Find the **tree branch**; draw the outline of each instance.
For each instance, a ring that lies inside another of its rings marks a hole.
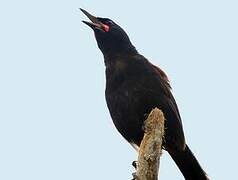
[[[142,141],[140,146],[138,159],[137,168],[136,166],[137,171],[136,174],[134,178],[137,180],[158,180],[158,175],[160,158],[162,150],[162,144],[164,133],[164,116],[162,112],[162,111],[157,108],[154,108],[150,113],[146,121],[145,122],[145,133]]]

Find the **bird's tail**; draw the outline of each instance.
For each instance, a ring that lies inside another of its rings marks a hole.
[[[169,151],[169,153],[179,168],[183,175],[186,180],[209,180],[209,179],[204,171],[199,164],[199,163],[187,145],[183,151]]]

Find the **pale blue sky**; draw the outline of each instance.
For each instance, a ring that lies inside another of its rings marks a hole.
[[[0,105],[0,180],[66,180],[97,179],[131,179],[132,168],[131,162],[137,158],[136,153],[127,142],[123,140],[113,125],[107,109],[104,97],[105,80],[103,58],[97,47],[93,32],[80,21],[87,19],[77,8],[83,8],[96,15],[110,18],[122,26],[128,33],[132,41],[139,51],[154,63],[164,69],[170,77],[173,92],[178,103],[183,121],[187,142],[204,168],[213,179],[220,180],[237,178],[238,147],[237,142],[237,118],[238,86],[237,82],[238,72],[238,23],[238,3],[234,0],[166,1],[92,1],[83,1],[70,0],[66,1],[46,0],[36,1],[24,0],[20,1],[10,0],[0,2]],[[162,156],[160,171],[161,180],[183,179],[180,172],[166,152]]]

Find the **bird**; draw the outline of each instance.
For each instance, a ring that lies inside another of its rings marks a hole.
[[[207,180],[209,179],[205,171],[203,170],[198,161],[186,143],[180,114],[175,99],[172,94],[169,79],[165,72],[159,67],[153,64],[146,58],[138,52],[125,31],[119,25],[109,18],[98,17],[94,16],[85,10],[81,8],[79,9],[88,17],[90,21],[81,21],[92,29],[94,33],[98,47],[101,51],[104,57],[105,70],[106,76],[106,83],[105,96],[110,115],[115,126],[119,132],[135,149],[139,149],[140,144],[143,138],[144,132],[143,124],[151,110],[156,107],[162,110],[166,120],[165,123],[165,135],[162,148],[168,152],[180,170],[186,180]]]

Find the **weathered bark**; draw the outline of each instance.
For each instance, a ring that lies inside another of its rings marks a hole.
[[[138,160],[136,170],[137,168],[137,171],[134,178],[137,180],[158,180],[158,177],[160,158],[162,150],[162,145],[164,133],[164,116],[162,112],[162,111],[157,108],[154,108],[150,113],[146,121],[145,122],[145,133],[142,141],[140,146]]]

